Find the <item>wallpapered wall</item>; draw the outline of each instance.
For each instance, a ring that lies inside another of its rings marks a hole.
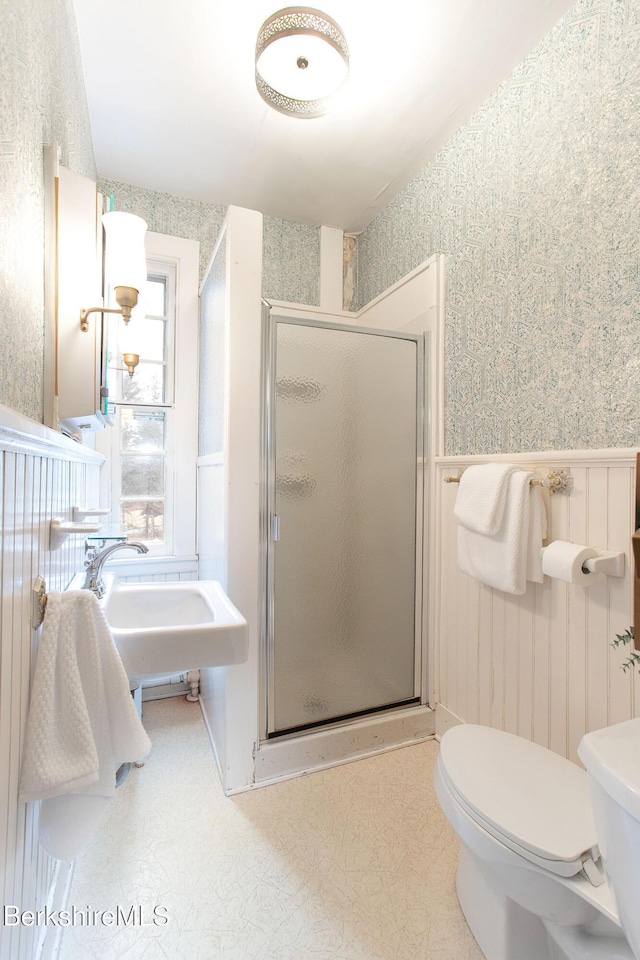
[[[360,236],[358,247],[358,303],[363,305],[435,251],[447,253],[446,432],[448,453],[640,445],[640,253],[640,0],[580,0],[534,52]],[[64,165],[91,177],[96,173],[71,0],[3,0],[0,69],[0,193],[4,222],[0,237],[0,402],[38,420],[42,417],[43,311],[43,143],[59,141]],[[316,228],[265,217],[264,294],[270,299],[318,303],[319,232]],[[101,187],[116,196],[116,207],[141,213],[153,230],[199,239],[205,267],[224,215],[223,207],[104,181]]]
[[[640,445],[640,34],[640,0],[580,0],[552,32],[436,156],[366,229],[359,239],[359,301],[363,305],[434,252],[447,254],[446,321],[446,446],[448,454]]]
[[[200,272],[201,278],[210,260],[214,245],[224,219],[226,210],[223,206],[152,190],[99,177],[98,188],[107,196],[114,196],[114,209],[140,216],[147,222],[149,231],[200,241]]]
[[[36,420],[41,420],[43,407],[44,235],[43,145],[56,141],[61,145],[63,163],[72,170],[95,178],[93,149],[72,0],[3,0],[0,21],[0,208],[3,212],[0,233],[0,402]]]
[[[294,222],[264,217],[263,295],[268,299],[316,305],[319,301],[320,237],[318,228]],[[207,267],[226,211],[224,206],[180,197],[102,178],[98,185],[103,192],[114,197],[115,209],[137,214],[145,219],[152,231],[198,240],[200,244],[200,272],[202,278]]]
[[[264,298],[303,304],[319,305],[320,261],[320,228],[300,223],[265,217],[263,233],[263,294]]]

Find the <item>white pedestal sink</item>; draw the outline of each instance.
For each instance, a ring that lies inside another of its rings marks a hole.
[[[142,679],[158,674],[181,673],[202,668],[235,664],[246,661],[248,654],[248,627],[245,619],[231,602],[218,581],[190,581],[147,583],[123,583],[110,573],[103,576],[106,590],[100,602],[128,676]],[[79,589],[84,579],[80,574],[70,585],[70,589]]]

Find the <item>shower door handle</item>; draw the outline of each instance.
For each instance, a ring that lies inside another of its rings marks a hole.
[[[280,537],[280,520],[279,516],[275,515],[272,518],[272,537],[274,542],[278,541]]]

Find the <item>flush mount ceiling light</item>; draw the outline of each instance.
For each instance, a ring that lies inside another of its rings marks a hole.
[[[276,12],[264,22],[258,34],[255,53],[257,89],[264,100],[275,109],[290,116],[310,118],[320,116],[326,112],[332,96],[346,80],[349,67],[349,52],[345,37],[335,21],[317,9],[305,7],[289,7]]]

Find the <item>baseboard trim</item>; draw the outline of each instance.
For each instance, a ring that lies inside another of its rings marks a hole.
[[[451,727],[463,724],[466,722],[448,709],[441,703],[437,703],[435,707],[435,736],[436,740],[440,741],[445,731]]]

